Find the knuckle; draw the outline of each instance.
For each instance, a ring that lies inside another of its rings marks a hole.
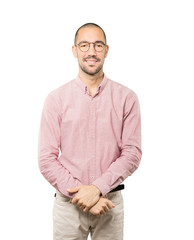
[[[99,215],[100,213],[100,211],[98,210],[96,210],[96,214]]]

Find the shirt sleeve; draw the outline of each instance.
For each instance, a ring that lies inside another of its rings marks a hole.
[[[116,187],[121,183],[137,169],[139,165],[141,158],[142,154],[141,147],[141,125],[140,108],[138,98],[134,92],[133,95],[128,96],[124,106],[123,125],[121,137],[121,152],[120,157],[118,157],[102,175],[102,176],[95,180],[92,184],[99,188],[103,196],[110,191]]]
[[[59,152],[60,154],[60,146],[61,132],[60,128],[61,124],[60,102],[56,100],[58,98],[51,93],[47,97],[44,104],[42,112],[38,142],[38,159],[40,171],[47,181],[55,188],[63,194],[68,197],[73,198],[74,195],[68,193],[65,189],[72,188],[76,187],[81,185],[80,181],[72,176],[70,172],[60,163]]]

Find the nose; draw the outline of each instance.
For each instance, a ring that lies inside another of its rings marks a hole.
[[[90,46],[88,52],[89,55],[96,55],[96,52],[94,47],[94,43],[90,43]]]

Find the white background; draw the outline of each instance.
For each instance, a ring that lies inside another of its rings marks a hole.
[[[125,181],[126,189],[123,193],[125,206],[125,240],[138,240],[147,239],[151,240],[194,239],[193,227],[194,223],[194,163],[193,151],[194,135],[194,116],[193,112],[194,98],[192,82],[194,78],[194,12],[193,1],[184,0],[164,0],[104,1],[64,1],[37,0],[31,1],[13,1],[5,0],[0,2],[0,140],[1,154],[0,165],[0,192],[1,196],[0,213],[1,226],[0,239],[41,240],[52,240],[52,212],[54,189],[41,175],[38,168],[37,151],[37,143],[40,119],[44,99],[50,91],[73,79],[77,74],[78,70],[77,61],[72,55],[71,48],[76,30],[83,24],[87,22],[95,22],[104,28],[110,49],[104,68],[107,77],[129,87],[137,93],[140,102],[142,117],[142,138],[143,156],[139,169]]]

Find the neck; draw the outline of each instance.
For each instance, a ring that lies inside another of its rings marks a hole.
[[[79,71],[79,77],[89,88],[90,89],[96,89],[102,81],[103,79],[104,73],[103,75],[103,70],[100,71],[100,72],[94,75],[90,75],[85,73],[81,71]]]

